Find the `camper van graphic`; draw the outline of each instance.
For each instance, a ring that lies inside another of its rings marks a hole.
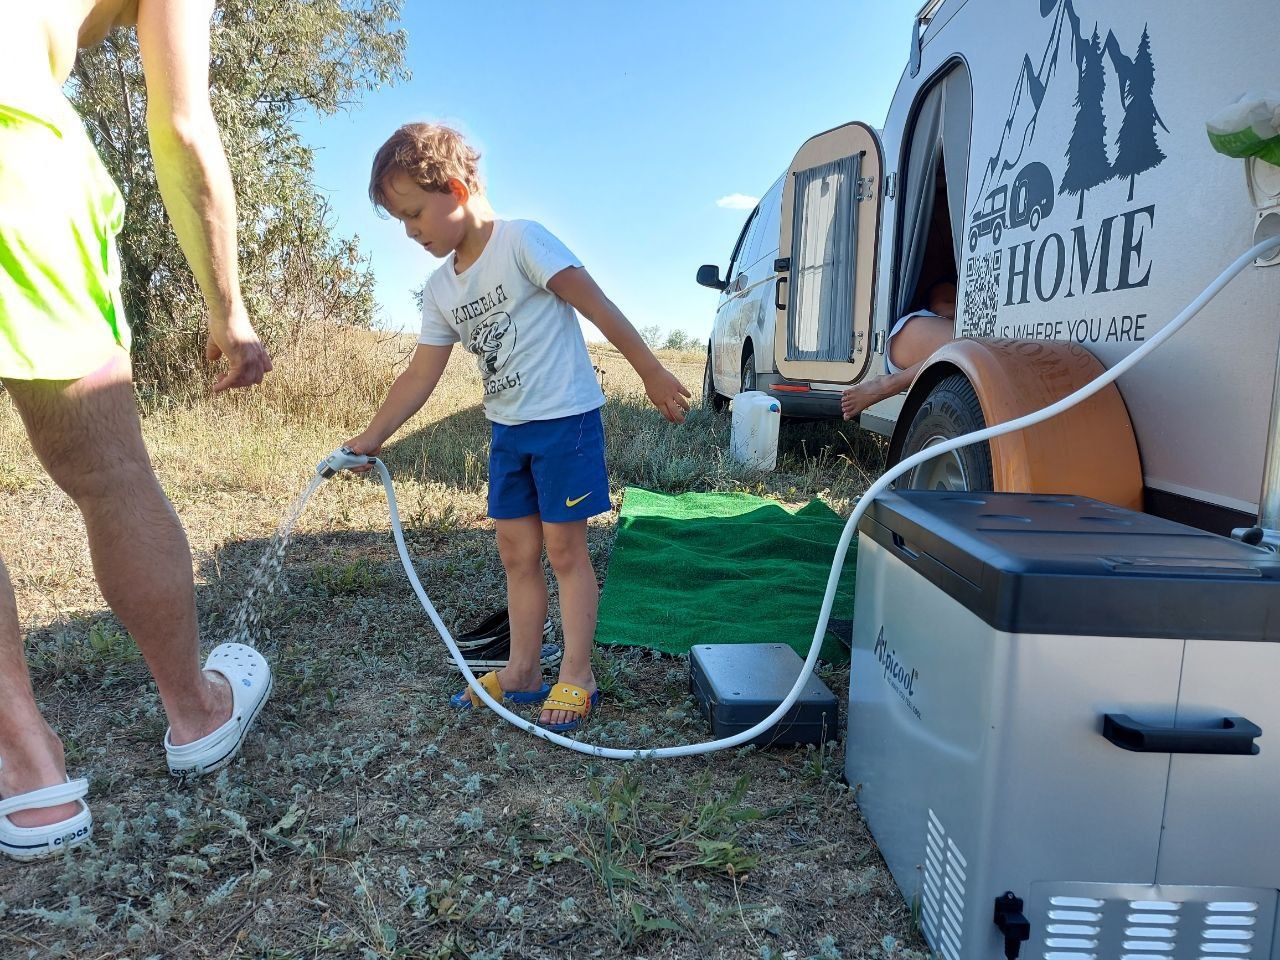
[[[989,192],[981,209],[974,214],[968,237],[969,251],[976,251],[980,238],[990,235],[992,244],[998,246],[1004,230],[1028,225],[1033,232],[1039,227],[1041,220],[1052,212],[1054,204],[1055,184],[1049,169],[1042,163],[1034,161],[1025,165],[1012,182],[1012,186],[1001,184]]]
[[[1083,219],[1087,192],[1112,180],[1128,181],[1128,200],[1132,202],[1137,178],[1166,159],[1157,142],[1157,129],[1168,131],[1153,101],[1155,73],[1149,31],[1144,28],[1132,58],[1125,54],[1116,35],[1110,29],[1102,40],[1097,26],[1086,36],[1072,0],[1041,0],[1041,14],[1053,20],[1050,37],[1037,65],[1025,53],[995,153],[986,162],[970,216],[967,245],[972,253],[987,235],[998,246],[1004,233],[1025,226],[1034,231],[1053,209],[1055,195],[1076,196],[1075,220]],[[1042,117],[1042,112],[1069,107],[1075,112],[1065,147],[1026,163],[1023,156],[1036,145],[1039,124],[1053,125],[1053,115]],[[1117,95],[1123,112],[1116,136],[1110,137],[1106,109],[1108,90]],[[1076,80],[1074,91],[1058,91],[1056,99],[1050,96],[1062,63],[1074,64],[1076,69],[1060,75]]]
[[[473,330],[467,349],[477,356],[477,366],[482,377],[490,377],[503,367],[514,348],[516,337],[516,329],[509,314],[499,310],[488,317]]]

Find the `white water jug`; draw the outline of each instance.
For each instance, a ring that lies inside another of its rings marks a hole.
[[[780,405],[778,401],[764,392],[749,391],[737,394],[731,401],[732,421],[730,456],[735,460],[752,468],[764,471],[771,471],[776,467],[780,418]]]

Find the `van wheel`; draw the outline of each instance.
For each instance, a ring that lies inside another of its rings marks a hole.
[[[969,252],[975,252],[977,248],[979,240],[979,235],[976,227],[970,229],[968,240]]]
[[[992,242],[994,246],[998,246],[1002,232],[1003,227],[1001,222],[997,220],[993,225],[992,230]]]
[[[707,356],[704,371],[702,394],[702,406],[717,412],[724,410],[728,401],[715,390],[711,349],[708,347]]]
[[[749,351],[745,355],[742,362],[741,373],[741,383],[740,392],[756,391],[757,387],[756,368],[753,353]]]
[[[929,447],[985,427],[985,421],[976,392],[967,378],[959,373],[944,379],[932,388],[913,418],[903,444],[902,460]],[[988,441],[963,447],[919,464],[897,482],[900,488],[960,491],[976,490],[989,491],[994,485],[990,446]]]

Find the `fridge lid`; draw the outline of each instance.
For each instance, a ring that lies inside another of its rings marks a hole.
[[[880,495],[860,520],[859,530],[995,629],[1012,633],[1266,641],[1280,641],[1280,558],[1265,550],[1170,521],[1073,495],[912,491],[893,491]]]

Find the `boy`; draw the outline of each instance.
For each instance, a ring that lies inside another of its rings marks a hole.
[[[658,362],[636,331],[567,248],[537,222],[499,220],[482,193],[477,167],[479,156],[455,130],[435,124],[417,123],[401,127],[376,153],[370,180],[370,200],[403,223],[408,237],[445,263],[432,274],[424,290],[421,335],[411,362],[394,384],[366,430],[346,444],[354,452],[371,456],[432,395],[456,341],[476,355],[492,431],[488,509],[496,524],[499,552],[507,578],[512,652],[508,666],[480,678],[495,699],[519,703],[544,702],[539,724],[559,733],[576,729],[599,699],[590,659],[599,595],[587,545],[587,518],[610,509],[599,406],[604,403],[574,309],[598,327],[642,377],[648,397],[670,422],[681,423],[689,406],[690,392]],[[541,559],[544,544],[558,584],[565,644],[558,682],[553,689],[542,683],[539,656],[548,597]],[[474,706],[468,689],[451,698],[459,709]]]
[[[955,338],[956,285],[948,280],[939,280],[931,286],[928,293],[929,308],[913,311],[898,319],[891,330],[885,352],[886,374],[854,385],[842,392],[842,413],[845,420],[853,419],[869,406],[902,392],[910,386],[925,361],[945,343]]]

